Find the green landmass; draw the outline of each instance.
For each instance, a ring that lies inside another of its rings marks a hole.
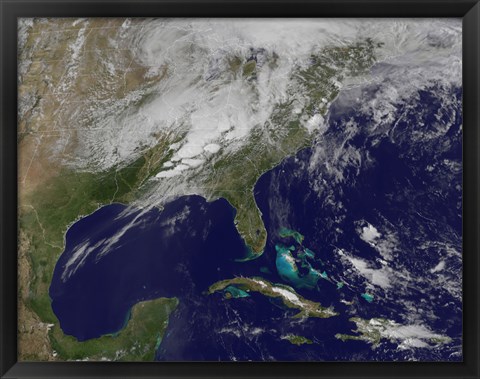
[[[228,65],[230,70],[234,75],[237,74],[237,73],[242,66],[242,59],[239,57],[237,56],[233,56],[228,58]]]
[[[332,78],[336,78],[339,82],[346,77],[352,77],[360,75],[366,72],[375,62],[375,50],[376,46],[371,38],[342,47],[331,47],[327,48],[318,54],[310,56],[312,64],[307,68],[298,73],[298,79],[305,89],[311,101],[307,105],[305,110],[309,113],[313,113],[319,110],[324,113],[329,102],[338,94],[338,90],[333,83]]]
[[[338,315],[332,307],[324,307],[319,303],[311,301],[301,296],[291,287],[280,284],[274,284],[262,278],[253,278],[238,277],[230,279],[224,280],[215,283],[210,286],[208,290],[208,294],[212,294],[219,291],[222,291],[229,286],[233,285],[245,291],[256,292],[268,297],[280,299],[286,307],[300,311],[292,317],[297,318],[311,317],[326,318],[332,317]]]
[[[132,309],[130,318],[125,328],[114,335],[108,335],[98,338],[80,342],[74,337],[65,335],[58,326],[54,327],[50,336],[52,346],[56,353],[65,360],[81,360],[85,359],[92,360],[137,361],[153,361],[155,353],[164,335],[168,322],[169,316],[179,304],[177,299],[160,298],[153,300],[137,303]]]
[[[22,201],[19,208],[19,227],[27,236],[30,242],[28,249],[26,253],[29,258],[31,269],[28,298],[24,299],[27,306],[37,314],[43,322],[56,325],[51,329],[50,336],[56,328],[58,321],[51,307],[51,301],[48,290],[51,282],[55,265],[64,248],[64,236],[68,227],[81,217],[91,213],[101,206],[115,202],[128,203],[139,195],[138,191],[142,183],[158,171],[157,167],[167,160],[171,154],[168,147],[171,142],[168,138],[164,138],[153,148],[148,150],[139,158],[125,167],[112,169],[101,173],[79,172],[64,168],[54,177],[50,178],[44,185]],[[58,333],[56,337],[57,344],[61,343],[61,338]],[[64,358],[59,351],[59,358]]]
[[[423,331],[418,335],[407,329],[406,330],[404,325],[399,324],[392,320],[381,318],[364,319],[356,317],[348,319],[356,324],[357,329],[352,331],[358,335],[340,334],[336,334],[335,337],[343,341],[354,340],[359,340],[364,341],[372,345],[373,348],[377,347],[383,338],[393,342],[397,342],[406,339],[413,338],[436,345],[436,344],[449,343],[452,339],[449,337],[431,333],[430,335],[426,335]]]
[[[282,338],[290,342],[290,343],[295,345],[300,346],[304,344],[313,344],[313,341],[305,337],[297,335],[292,335],[290,334]]]
[[[235,224],[248,249],[245,260],[254,259],[263,253],[267,237],[267,233],[253,193],[254,186],[260,176],[274,167],[287,157],[293,155],[303,148],[311,146],[316,134],[309,132],[301,122],[302,114],[310,117],[316,114],[325,115],[328,106],[336,97],[340,90],[338,84],[344,77],[359,75],[367,71],[375,61],[375,45],[371,39],[342,47],[328,47],[311,56],[311,65],[306,68],[299,68],[292,75],[292,83],[288,91],[290,99],[276,106],[270,119],[264,124],[253,129],[246,144],[236,151],[224,156],[213,162],[213,174],[206,179],[205,186],[210,189],[208,195],[212,198],[224,197],[236,210]],[[250,75],[256,70],[255,60],[243,64],[242,73]],[[242,66],[242,59],[235,57],[229,61],[230,69],[235,72]],[[300,113],[293,112],[299,101],[299,96],[304,105]]]
[[[256,67],[256,61],[254,60],[250,60],[243,65],[243,75],[247,77],[255,73]]]
[[[357,325],[357,329],[352,332],[360,333],[356,335],[340,334],[336,334],[335,337],[343,341],[352,340],[359,340],[364,341],[371,344],[375,347],[379,344],[382,338],[382,331],[385,331],[389,326],[396,325],[393,321],[386,319],[380,318],[376,318],[369,320],[363,319],[358,317],[354,317],[349,319],[349,321],[353,322]]]

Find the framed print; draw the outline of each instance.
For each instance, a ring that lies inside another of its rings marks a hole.
[[[442,1],[374,1],[232,2],[220,1],[2,2],[1,248],[1,377],[319,377],[410,377],[479,378],[479,265],[478,226],[480,6],[477,1]]]

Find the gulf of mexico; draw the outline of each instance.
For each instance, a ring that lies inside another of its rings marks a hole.
[[[238,269],[249,267],[235,263],[235,259],[244,256],[245,247],[233,224],[234,210],[226,201],[221,199],[210,203],[198,196],[186,196],[178,199],[166,205],[162,212],[155,208],[145,211],[138,209],[130,209],[120,204],[107,205],[72,225],[66,235],[66,247],[56,266],[50,288],[52,307],[60,322],[62,330],[67,334],[75,336],[80,341],[119,331],[123,326],[129,309],[139,301],[162,297],[177,297],[182,298],[202,293],[212,283],[235,275]],[[118,238],[102,257],[102,248]],[[121,234],[122,229],[133,221],[134,225]],[[84,246],[82,254],[75,255]]]

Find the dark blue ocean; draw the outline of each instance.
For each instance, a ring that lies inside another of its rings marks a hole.
[[[53,309],[64,332],[82,341],[118,331],[123,327],[130,308],[139,301],[163,297],[177,297],[180,305],[171,315],[166,333],[156,353],[156,359],[162,361],[191,360],[280,360],[293,361],[380,360],[461,360],[461,302],[444,280],[460,280],[461,260],[443,252],[453,247],[461,249],[461,172],[451,162],[461,162],[461,113],[451,111],[461,109],[461,89],[449,89],[449,109],[435,87],[399,108],[394,131],[386,134],[380,127],[372,133],[373,118],[352,104],[346,109],[340,100],[331,108],[328,131],[314,145],[285,160],[258,180],[254,192],[269,236],[264,254],[254,261],[238,262],[245,254],[245,246],[234,226],[235,211],[224,198],[209,203],[201,196],[185,196],[168,203],[161,212],[155,208],[147,211],[116,204],[105,206],[74,224],[66,233],[66,247],[56,266],[50,289]],[[341,315],[327,319],[310,318],[303,320],[293,319],[294,311],[273,300],[256,293],[248,297],[225,299],[222,293],[204,294],[209,286],[217,281],[238,276],[260,276],[275,283],[290,284],[276,272],[277,244],[291,245],[301,275],[307,274],[297,253],[306,247],[316,254],[307,260],[309,266],[328,275],[328,280],[320,278],[314,288],[296,287],[298,293],[325,306],[333,306]],[[453,342],[434,348],[398,349],[398,344],[385,340],[375,349],[363,341],[341,341],[335,338],[336,333],[351,334],[355,326],[350,317],[387,318],[403,324],[420,323],[434,332],[451,337]],[[367,262],[371,269],[382,269],[379,251],[358,237],[358,225],[365,221],[395,232],[395,255],[390,262],[392,287],[372,286],[368,279],[358,274],[339,255],[339,249]],[[99,247],[89,252],[74,273],[67,278],[64,274],[81,245]],[[281,238],[278,232],[284,226],[305,236],[301,247],[293,238]],[[314,344],[297,346],[281,338],[289,334],[302,335],[312,340]],[[334,164],[335,151],[340,146],[354,157]],[[432,270],[441,256],[446,263],[441,279]],[[104,242],[118,237],[118,241],[102,256]],[[428,318],[411,320],[412,306]],[[360,296],[366,292],[372,293],[374,300],[370,303]],[[135,225],[119,236],[118,232],[133,221]],[[352,138],[349,128],[351,124],[357,128]],[[341,289],[336,288],[339,281],[347,284]],[[424,135],[417,134],[422,123]],[[438,123],[444,126],[440,134]]]

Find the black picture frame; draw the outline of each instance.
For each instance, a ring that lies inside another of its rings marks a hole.
[[[278,1],[262,0],[156,0],[94,1],[0,0],[1,28],[1,41],[0,52],[2,65],[0,81],[2,94],[0,109],[1,120],[0,205],[0,284],[0,378],[134,377],[139,378],[164,377],[198,378],[203,377],[265,378],[269,377],[376,378],[480,378],[479,319],[480,294],[479,289],[480,262],[479,257],[480,231],[479,227],[480,165],[480,7],[478,0],[396,0],[392,1],[374,0],[282,0]],[[464,361],[456,363],[414,362],[390,363],[353,362],[277,363],[183,363],[136,363],[70,362],[41,363],[17,362],[17,127],[17,17],[124,17],[326,17],[463,17],[463,153],[463,235],[464,271],[463,275]]]

